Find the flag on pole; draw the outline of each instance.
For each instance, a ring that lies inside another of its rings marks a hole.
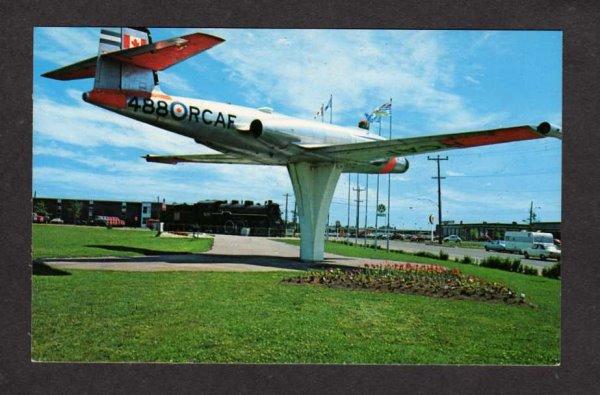
[[[314,118],[314,119],[318,119],[317,118],[322,116],[323,114],[323,105],[321,105],[321,108],[315,113]]]
[[[330,98],[328,102],[325,106],[323,110],[323,112],[327,111],[330,107],[331,109],[332,103],[332,96],[330,96]]]
[[[314,119],[317,119],[319,117],[323,118],[324,115],[326,111],[332,109],[332,95],[330,95],[330,97],[327,103],[328,104],[322,104],[319,111],[318,110],[314,116]]]
[[[370,123],[378,121],[380,121],[381,117],[378,115],[374,113],[368,114],[369,113],[365,113],[366,120]]]
[[[374,110],[373,114],[377,115],[378,116],[389,116],[391,112],[391,102],[389,102],[383,104],[376,109]]]

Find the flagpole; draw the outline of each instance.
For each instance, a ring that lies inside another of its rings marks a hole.
[[[324,104],[322,104],[321,109],[321,114],[322,122],[324,122]]]
[[[377,248],[378,242],[377,236],[378,228],[378,218],[379,216],[377,210],[378,210],[379,202],[379,189],[380,179],[380,175],[378,172],[377,177],[376,198],[376,203],[375,207],[376,209],[375,228],[376,236],[374,239],[374,244],[375,248]],[[381,134],[381,117],[379,117],[379,125],[378,136],[382,135]]]
[[[386,229],[387,235],[387,250],[389,253],[390,247],[390,237],[389,233],[390,227],[390,203],[391,181],[391,173],[392,172],[388,173],[388,184],[387,217],[387,231]],[[389,138],[391,141],[392,135],[392,98],[390,98],[390,105],[389,128]]]
[[[364,244],[366,247],[367,243],[367,231],[368,211],[368,192],[369,178],[369,174],[366,174],[365,198],[365,214],[364,235]]]
[[[330,124],[332,124],[332,119],[333,107],[332,94],[330,94]]]

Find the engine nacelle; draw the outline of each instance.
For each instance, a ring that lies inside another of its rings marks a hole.
[[[250,124],[248,131],[254,138],[262,140],[274,146],[285,146],[292,142],[301,140],[296,136],[294,136],[292,130],[288,130],[288,125],[279,121],[254,119]]]
[[[542,122],[536,127],[534,127],[538,133],[539,133],[545,136],[550,136],[562,139],[562,133],[561,129],[557,126],[553,125],[548,122]]]
[[[383,159],[379,160],[371,161],[372,164],[380,166],[378,172],[383,174],[390,173],[402,173],[406,172],[409,168],[409,164],[408,160],[404,157],[393,157],[389,159]]]

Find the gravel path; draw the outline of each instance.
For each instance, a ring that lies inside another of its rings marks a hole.
[[[46,259],[41,262],[54,268],[100,270],[139,271],[234,271],[241,272],[250,271],[305,270],[314,265],[299,261],[299,247],[261,237],[249,237],[222,235],[215,235],[213,249],[207,253],[191,254],[129,257],[60,258],[56,259]],[[321,263],[327,265],[362,266],[367,263],[372,264],[380,264],[386,262],[381,260],[345,257],[332,254],[325,254],[325,261]]]

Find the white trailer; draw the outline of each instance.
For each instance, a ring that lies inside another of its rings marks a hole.
[[[507,231],[505,234],[505,247],[507,252],[516,252],[522,255],[526,249],[531,247],[535,244],[554,245],[554,238],[551,233],[535,232],[524,231]]]

